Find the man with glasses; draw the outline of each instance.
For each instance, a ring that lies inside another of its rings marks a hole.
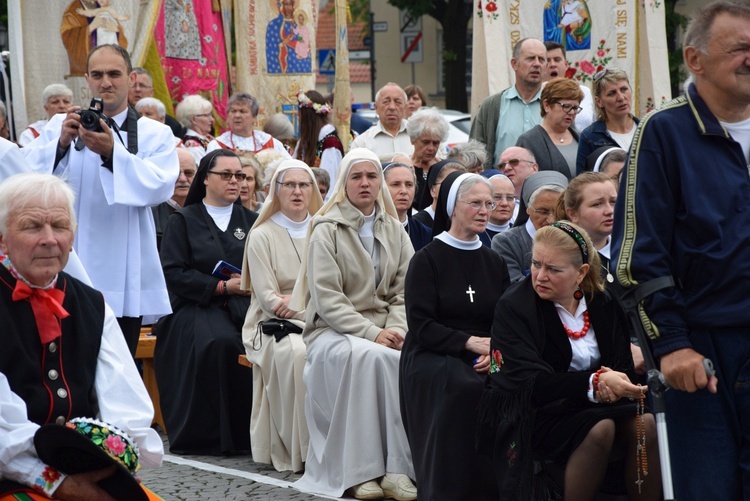
[[[157,251],[153,217],[150,208],[170,198],[179,170],[172,133],[166,125],[150,120],[138,120],[137,112],[128,106],[128,90],[136,80],[127,51],[116,45],[103,45],[92,50],[88,57],[86,80],[92,96],[101,99],[106,120],[99,119],[97,131],[83,127],[79,106],[70,107],[67,113],[55,115],[35,141],[21,150],[31,168],[39,172],[51,173],[66,179],[76,193],[75,209],[79,223],[74,246],[94,287],[102,292],[107,302],[114,310],[131,352],[135,354],[143,315],[155,318],[170,313],[169,299]]]
[[[169,217],[177,210],[183,207],[187,195],[196,173],[196,166],[193,155],[186,148],[176,148],[180,170],[180,174],[177,179],[174,186],[174,191],[170,199],[152,208],[154,218],[157,240],[157,248],[161,249],[161,239]]]
[[[490,169],[499,162],[500,154],[507,148],[516,144],[518,137],[541,122],[540,108],[541,104],[540,98],[543,78],[545,73],[547,52],[543,43],[539,39],[528,38],[520,40],[514,47],[512,58],[510,62],[515,74],[515,85],[498,93],[485,98],[472,122],[470,137],[485,144],[488,158],[484,168]]]
[[[149,71],[144,68],[136,67],[132,69],[136,75],[136,80],[129,89],[128,98],[129,105],[133,107],[142,99],[148,97],[154,97],[154,92],[153,81]],[[165,113],[164,123],[171,128],[174,136],[180,138],[184,135],[185,131],[181,124],[173,117]]]
[[[675,285],[658,291],[641,303],[640,315],[663,374],[672,390],[665,393],[666,413],[676,499],[750,499],[750,393],[748,389],[750,350],[750,296],[747,289],[750,282],[750,127],[750,6],[745,2],[715,1],[698,9],[684,34],[683,55],[692,80],[684,94],[643,119],[635,133],[616,205],[612,244],[613,273],[624,287],[671,275]],[[704,365],[706,358],[712,361],[717,375],[711,375]]]
[[[514,225],[518,217],[519,207],[519,202],[521,198],[521,192],[525,179],[538,171],[538,167],[536,160],[531,152],[523,147],[512,146],[503,151],[497,167],[499,171],[509,178],[514,186],[516,202],[511,221]],[[523,221],[518,222],[525,222],[526,217],[522,217]]]

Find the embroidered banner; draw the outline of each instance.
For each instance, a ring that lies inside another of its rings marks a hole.
[[[159,12],[154,31],[154,37],[171,101],[176,104],[186,95],[199,94],[213,103],[215,112],[215,118],[221,118],[222,124],[226,116],[226,107],[229,91],[229,79],[222,12],[214,12],[211,0],[163,0],[163,7]]]
[[[89,50],[95,46],[107,43],[116,43],[128,49],[134,66],[141,65],[146,53],[155,13],[161,6],[161,0],[146,2],[139,0],[68,0],[51,2],[47,0],[9,0],[8,4],[13,100],[17,132],[22,131],[29,123],[46,117],[41,102],[43,88],[53,83],[63,83],[73,91],[75,104],[88,108],[91,96],[83,76],[86,68],[86,60]]]
[[[605,68],[619,68],[628,74],[635,92],[634,113],[639,116],[671,99],[666,43],[663,1],[653,0],[638,1],[630,0],[479,0],[474,4],[472,109],[475,113],[483,99],[512,85],[515,79],[510,64],[513,45],[523,38],[534,37],[546,41],[555,41],[565,45],[570,69],[568,75],[585,85],[591,85],[594,73]],[[486,47],[494,48],[489,54]]]
[[[333,121],[345,152],[348,151],[348,147],[350,135],[351,107],[351,92],[349,70],[348,29],[347,0],[336,0],[335,5],[336,33],[336,65],[333,109],[334,113]]]
[[[259,101],[260,109],[257,119],[258,126],[264,123],[267,117],[278,112],[284,112],[296,125],[297,119],[296,93],[315,88],[316,47],[315,38],[318,14],[318,0],[235,0],[235,30],[237,65],[237,90],[250,93]]]

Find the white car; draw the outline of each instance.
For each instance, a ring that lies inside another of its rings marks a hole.
[[[450,126],[448,138],[444,144],[446,149],[445,153],[453,147],[457,145],[465,143],[469,141],[469,135],[471,124],[471,116],[470,114],[454,110],[442,110],[441,108],[440,112],[444,118],[448,121]],[[378,119],[377,113],[372,109],[360,108],[356,110],[357,114],[371,121],[374,125]]]

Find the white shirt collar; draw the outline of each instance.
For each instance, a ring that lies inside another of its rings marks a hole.
[[[478,236],[472,241],[466,241],[460,240],[451,235],[446,231],[442,232],[442,233],[435,237],[435,239],[439,240],[450,246],[460,250],[474,250],[479,249],[482,245],[481,241]]]

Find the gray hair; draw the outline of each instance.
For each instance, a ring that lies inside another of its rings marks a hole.
[[[322,184],[326,186],[330,189],[331,188],[330,184],[330,175],[325,169],[321,168],[314,168],[312,169],[315,179],[318,184]]]
[[[534,190],[529,198],[529,201],[527,205],[533,206],[536,199],[542,192],[548,191],[557,193],[561,193],[566,189],[561,186],[549,184],[550,185],[544,185]]]
[[[142,67],[136,67],[132,68],[132,72],[134,72],[137,74],[142,75],[146,75],[149,79],[149,80],[152,86],[153,84],[153,79],[151,73],[146,69]]]
[[[239,158],[242,167],[249,166],[253,168],[255,175],[255,182],[256,190],[260,190],[263,185],[263,173],[260,162],[253,156],[240,156]]]
[[[452,148],[448,154],[447,159],[453,159],[464,165],[467,170],[473,167],[482,166],[482,168],[487,160],[486,146],[479,141],[471,139],[466,143],[457,145]]]
[[[55,83],[47,86],[43,91],[42,98],[41,97],[42,106],[46,106],[49,99],[52,97],[61,95],[73,99],[73,92],[66,86],[62,84]]]
[[[257,117],[259,110],[259,105],[255,97],[245,92],[240,92],[235,94],[230,97],[227,103],[227,111],[235,104],[243,104],[248,105],[253,116],[253,117]]]
[[[0,233],[7,234],[9,218],[13,212],[24,209],[33,203],[40,203],[45,207],[51,207],[54,203],[62,201],[65,205],[70,217],[72,231],[75,232],[77,223],[74,208],[75,196],[73,191],[67,183],[58,177],[51,174],[33,173],[22,173],[10,177],[0,184]]]
[[[684,38],[683,47],[691,46],[706,54],[711,34],[711,29],[716,17],[721,14],[725,13],[733,17],[741,17],[745,19],[750,19],[750,6],[747,2],[733,1],[716,1],[698,9],[692,18],[686,30]]]
[[[278,140],[287,140],[294,139],[294,127],[288,117],[282,113],[276,113],[269,117],[263,127],[263,131],[270,135]]]
[[[213,109],[212,103],[208,100],[199,95],[186,95],[176,108],[175,117],[181,125],[187,128],[191,128],[192,125],[191,120],[194,116],[204,114],[211,113]]]
[[[159,117],[163,119],[166,115],[166,109],[163,103],[158,99],[151,97],[146,97],[138,101],[135,106],[136,111],[140,111],[139,112],[145,108],[155,108]]]
[[[403,95],[404,102],[405,104],[408,100],[406,93],[401,86],[396,83],[390,82],[388,82],[378,90],[375,96],[375,103],[379,102],[382,90],[386,87],[390,86],[394,86],[398,88],[401,92]]]
[[[407,132],[413,143],[425,135],[439,138],[441,143],[447,140],[449,132],[449,124],[436,107],[430,108],[421,108],[411,115],[407,122]]]
[[[495,193],[492,185],[489,180],[478,174],[471,174],[466,180],[462,182],[457,191],[456,200],[460,200],[462,196],[476,185],[479,184],[484,184],[490,188],[491,195]]]

